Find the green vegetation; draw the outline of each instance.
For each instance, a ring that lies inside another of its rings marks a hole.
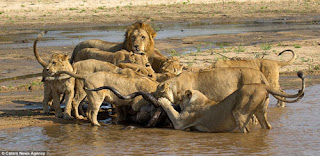
[[[29,85],[34,86],[41,86],[43,84],[40,80],[40,82],[31,82],[31,84]]]
[[[272,44],[268,43],[264,43],[266,44],[261,44],[260,47],[261,49],[267,51],[265,50],[270,50],[272,48]]]
[[[292,46],[294,46],[294,48],[301,48],[301,46],[296,44]]]
[[[69,8],[69,10],[78,10],[78,8]]]
[[[245,50],[245,47],[241,44],[235,48],[234,51],[237,53],[241,52],[245,52],[246,48]]]
[[[309,62],[310,61],[309,57],[307,60],[305,57],[302,57],[300,58],[302,62]]]
[[[101,6],[96,9],[102,10],[106,7],[105,6]]]
[[[179,55],[175,49],[172,49],[168,52],[172,55],[170,56],[179,56],[180,54]]]
[[[201,45],[197,46],[197,52],[200,52],[201,50],[201,46],[199,46]]]

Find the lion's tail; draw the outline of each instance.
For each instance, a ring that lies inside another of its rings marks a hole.
[[[85,80],[85,77],[82,75],[74,73],[70,71],[58,71],[56,74],[56,75],[65,74],[69,75],[77,79]]]
[[[45,34],[47,33],[47,31],[43,31],[41,32],[40,32],[35,40],[33,45],[34,53],[35,56],[37,60],[44,68],[47,67],[48,64],[41,58],[37,50],[37,43],[40,38]]]
[[[283,54],[285,52],[286,52],[290,51],[293,55],[291,59],[285,62],[280,62],[279,60],[279,64],[281,67],[284,66],[291,64],[295,61],[296,57],[296,54],[291,50],[285,50],[281,52],[277,55],[279,56]]]
[[[303,72],[301,71],[300,70],[297,74],[300,79],[301,77],[302,82],[302,86],[300,90],[299,90],[297,94],[288,94],[283,92],[277,91],[272,88],[268,86],[266,86],[267,91],[271,94],[277,99],[284,102],[291,103],[299,101],[304,95],[305,85],[305,76]],[[298,98],[293,100],[288,100],[282,99],[278,97],[277,96],[289,98]]]

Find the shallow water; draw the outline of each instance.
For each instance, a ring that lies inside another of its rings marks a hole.
[[[250,32],[269,32],[290,31],[294,30],[315,29],[320,29],[320,23],[297,23],[275,22],[257,21],[253,22],[244,24],[229,24],[225,25],[213,24],[209,22],[189,23],[182,23],[167,25],[169,24],[157,24],[153,27],[157,30],[157,35],[156,39],[178,38],[180,37],[197,36],[219,34],[234,34]],[[58,30],[50,30],[45,36],[42,41],[37,44],[40,46],[76,46],[79,42],[90,39],[100,39],[112,42],[122,42],[124,37],[123,37],[126,27],[127,26],[107,26],[103,27],[90,27]],[[32,41],[37,37],[38,33],[28,33],[24,34],[17,34],[3,35],[0,37],[1,41],[5,43],[14,41],[14,43],[6,44],[0,44],[0,48],[21,48],[32,47]],[[22,43],[20,42],[26,40],[30,43]]]
[[[149,154],[165,155],[188,154],[233,155],[318,155],[320,150],[320,116],[319,93],[320,85],[317,85],[306,88],[305,97],[296,103],[288,104],[286,108],[279,108],[275,107],[276,100],[272,99],[268,111],[268,119],[273,128],[272,130],[265,130],[260,128],[260,126],[254,126],[249,134],[233,133],[206,133],[192,132],[169,129],[151,128],[153,129],[139,128],[131,130],[121,130],[124,126],[120,125],[104,124],[100,127],[92,127],[89,123],[75,124],[67,124],[59,126],[35,127],[31,127],[15,130],[4,130],[0,132],[0,151],[5,150],[15,151],[28,150],[46,151],[50,154],[61,155],[69,154],[76,155],[83,155],[104,154],[108,155]],[[293,93],[297,90],[287,90],[288,93]]]

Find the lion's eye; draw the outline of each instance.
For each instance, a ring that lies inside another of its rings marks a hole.
[[[146,67],[149,67],[150,65],[151,64],[146,64]]]
[[[52,62],[52,65],[56,65],[56,62]]]
[[[141,37],[143,41],[146,37],[144,36],[143,36]]]

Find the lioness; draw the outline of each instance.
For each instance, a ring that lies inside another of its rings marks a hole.
[[[149,60],[151,63],[152,67],[156,73],[163,73],[167,72],[174,73],[176,75],[180,74],[182,71],[184,67],[176,57],[170,57],[160,56],[156,56],[150,59],[152,59],[151,61],[149,58]]]
[[[153,74],[152,73],[148,73],[148,71],[143,70],[144,67],[136,64],[132,64],[125,69],[120,68],[111,63],[97,60],[93,59],[87,59],[89,60],[85,60],[77,62],[73,64],[73,71],[77,74],[84,75],[91,74],[91,73],[104,71],[105,72],[109,72],[121,74],[131,78],[143,77],[147,77],[151,79],[155,79],[154,78],[149,76]],[[86,96],[85,90],[84,89],[84,85],[82,80],[76,79],[75,84],[75,95],[72,104],[74,112],[74,115],[76,119],[84,119],[84,117],[80,115],[79,116],[78,108],[80,103]],[[47,77],[44,79],[49,80],[53,80],[56,78],[54,77]],[[141,66],[142,70],[139,70]],[[82,112],[81,108],[79,112]],[[83,114],[85,113],[80,113]]]
[[[256,69],[261,71],[265,76],[270,84],[270,86],[276,89],[281,90],[279,83],[279,73],[280,67],[281,67],[292,64],[296,58],[296,57],[295,53],[291,50],[285,50],[278,54],[280,55],[286,52],[290,51],[293,55],[291,59],[285,62],[273,60],[265,59],[251,59],[231,60],[219,60],[214,63],[210,68],[227,67],[243,67]],[[285,107],[285,103],[282,101],[278,101],[278,106],[283,107]]]
[[[269,84],[264,75],[258,70],[247,68],[216,68],[197,72],[183,72],[176,77],[170,79],[159,84],[156,93],[157,97],[165,97],[173,103],[177,102],[181,100],[181,95],[187,90],[198,90],[206,95],[210,99],[216,101],[220,101],[231,94],[244,84],[255,83],[262,83],[267,85]]]
[[[122,63],[118,64],[118,67],[123,68],[121,69],[129,68],[142,74],[147,75],[150,79],[155,80],[157,79],[156,75],[150,64],[151,63],[147,63],[145,66],[137,64],[131,63]]]
[[[76,62],[82,60],[90,59],[94,59],[109,62],[117,65],[120,63],[133,63],[143,65],[150,65],[150,64],[146,55],[142,54],[137,54],[130,52],[128,52],[125,50],[118,51],[114,53],[113,52],[109,52],[103,51],[99,49],[95,48],[85,48],[78,52],[73,61]]]
[[[180,105],[181,111],[180,113],[175,110],[169,100],[165,98],[160,98],[159,103],[166,112],[173,124],[175,129],[184,130],[188,128],[195,130],[207,132],[222,132],[231,131],[237,128],[243,133],[249,132],[247,125],[253,114],[256,116],[262,128],[267,129],[271,129],[271,125],[267,122],[267,109],[268,105],[264,102],[268,99],[269,93],[279,100],[283,100],[276,96],[291,98],[298,98],[294,100],[285,102],[295,102],[303,97],[305,86],[305,80],[302,72],[297,74],[302,80],[302,88],[297,94],[289,95],[275,90],[271,87],[264,84],[246,84],[220,102],[217,102],[209,99],[198,90],[187,90],[183,97],[183,101]]]
[[[72,72],[66,71],[61,71],[57,73],[57,75],[65,73],[69,75],[78,79],[84,80],[84,84],[86,88],[97,88],[103,86],[109,86],[117,89],[122,93],[127,94],[139,91],[150,92],[154,92],[158,86],[158,82],[151,80],[148,78],[144,77],[130,78],[124,75],[107,72],[98,72],[86,75],[82,75],[76,74]],[[97,120],[97,115],[100,107],[103,101],[105,100],[110,103],[119,106],[127,105],[131,106],[134,111],[140,110],[140,107],[149,103],[140,97],[137,97],[131,100],[121,100],[115,95],[109,91],[103,90],[97,92],[93,92],[85,90],[86,92],[89,104],[87,112],[87,118],[91,121],[93,125],[100,126]]]
[[[61,76],[60,78],[50,81],[48,81],[44,80],[44,90],[43,109],[44,113],[48,113],[49,111],[48,106],[50,105],[48,104],[52,99],[53,101],[53,105],[55,112],[55,116],[59,117],[63,117],[65,119],[71,119],[71,105],[72,99],[74,95],[74,83],[75,79],[70,77],[71,76]],[[38,53],[37,48],[37,44],[38,40],[47,32],[41,32],[36,39],[33,44],[34,54],[38,62],[42,65],[43,69],[43,76],[50,76],[58,70],[73,71],[73,69],[71,65],[68,60],[68,56],[67,55],[57,54],[53,54],[49,62],[50,63],[45,62],[40,56]],[[65,95],[65,101],[66,105],[64,113],[62,113],[60,106],[60,97],[61,93]]]
[[[153,74],[152,73],[148,73],[148,71],[140,70],[139,68],[140,66],[136,64],[133,64],[129,67],[125,69],[120,68],[108,62],[101,61],[93,59],[88,59],[90,60],[85,60],[77,62],[73,64],[73,68],[75,73],[81,75],[86,75],[91,74],[95,72],[103,72],[101,71],[115,73],[123,75],[129,78],[136,78],[147,77],[153,79],[153,78],[149,76]],[[74,97],[72,105],[74,110],[74,114],[76,119],[83,119],[83,116],[79,115],[78,110],[79,105],[82,100],[86,97],[86,93],[84,89],[84,84],[83,80],[79,79],[76,79],[75,88],[75,97]],[[142,69],[146,67],[141,67]],[[116,78],[115,80],[112,81],[116,81]]]

